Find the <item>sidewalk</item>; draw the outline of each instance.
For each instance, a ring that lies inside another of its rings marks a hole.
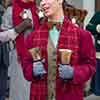
[[[92,95],[89,96],[84,99],[85,100],[100,100],[100,96],[96,96],[92,94]]]

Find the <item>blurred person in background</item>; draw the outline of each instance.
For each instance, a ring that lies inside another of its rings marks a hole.
[[[21,60],[23,59],[23,55],[24,43],[25,40],[30,33],[35,30],[39,27],[39,19],[37,13],[37,9],[36,5],[35,0],[15,0],[11,1],[14,3],[12,3],[13,11],[12,15],[13,25],[14,27],[20,23],[27,18],[31,19],[32,23],[32,28],[29,28],[23,31],[24,32],[18,32],[20,33],[17,37],[15,43],[16,41],[16,55],[17,63],[15,63],[19,66],[14,70],[13,69],[13,73],[16,77],[13,77],[13,78],[12,82],[13,87],[12,89],[11,96],[11,100],[29,100],[30,90],[30,83],[25,80],[23,75],[22,66]],[[13,52],[12,56],[14,54]],[[14,86],[13,84],[15,83],[15,84]],[[17,79],[15,78],[17,77]],[[14,67],[14,64],[13,65]],[[15,73],[17,74],[14,74]],[[16,93],[13,93],[14,92]]]
[[[5,100],[6,94],[7,85],[8,73],[9,60],[8,55],[7,43],[2,43],[0,40],[0,100]],[[2,17],[4,12],[4,8],[1,4],[0,7],[0,32],[2,30],[1,27],[2,21]]]
[[[36,15],[34,15],[34,19],[33,21],[33,16],[29,15],[31,14],[29,9],[33,10],[33,14],[34,12],[35,14],[35,8],[34,10],[33,9],[37,5],[34,5],[34,2],[29,3],[30,1],[31,0],[27,1],[24,5],[24,3],[23,1],[21,6],[16,4],[15,4],[16,2],[14,1],[14,5],[17,5],[17,7],[15,6],[13,6],[17,8],[18,11],[18,9],[23,10],[19,12],[18,16],[16,15],[16,21],[11,18],[13,18],[13,14],[14,14],[16,13],[13,13],[13,9],[15,11],[12,5],[9,5],[9,6],[6,11],[4,15],[3,16],[3,22],[1,26],[1,27],[3,30],[3,32],[0,32],[0,40],[1,40],[3,44],[7,42],[9,42],[11,47],[10,48],[10,61],[9,74],[11,78],[10,81],[10,94],[9,99],[12,100],[28,100],[29,98],[30,84],[24,79],[21,67],[21,65],[18,61],[17,56],[15,45],[15,41],[17,37],[20,37],[19,35],[24,36],[23,32],[28,33],[26,32],[25,32],[27,28],[27,26],[29,30],[30,29],[28,32],[32,32],[30,31],[33,27],[33,23],[35,23],[34,29],[39,26],[38,16]],[[27,13],[28,11],[28,15],[32,16],[30,17],[28,17],[31,21],[31,22],[32,27],[28,27],[29,21],[30,23],[29,19],[28,21],[25,21],[24,20],[26,20],[27,14],[25,18],[25,19],[23,17],[25,15],[22,16],[19,15],[25,10],[23,9],[28,7],[29,12],[28,10]],[[21,38],[20,41],[21,45],[24,47],[24,40]],[[24,25],[25,24],[22,28],[21,22],[23,25],[23,21],[24,21]],[[16,23],[15,27],[13,24],[13,22],[15,22],[14,24]],[[20,45],[19,43],[18,47]],[[19,4],[18,1],[17,3]],[[36,24],[35,22],[36,20]],[[7,57],[9,57],[8,55]]]
[[[86,29],[92,33],[92,35],[94,43],[96,50],[96,62],[97,60],[96,65],[96,73],[92,79],[91,85],[91,89],[94,94],[98,96],[100,96],[100,11],[99,11],[95,13],[86,27]]]
[[[4,12],[4,8],[0,3],[0,26],[2,21],[2,16]]]

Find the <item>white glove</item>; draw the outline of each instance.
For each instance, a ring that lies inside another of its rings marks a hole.
[[[2,42],[6,42],[10,40],[15,40],[18,35],[18,33],[17,35],[14,29],[9,29],[9,30],[1,32],[0,33],[0,41]]]
[[[40,10],[38,13],[39,18],[43,18],[44,16],[43,12]]]
[[[96,30],[99,34],[100,32],[100,25],[99,23],[96,27]]]

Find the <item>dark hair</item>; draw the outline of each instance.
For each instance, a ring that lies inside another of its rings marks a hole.
[[[70,4],[65,0],[63,0],[62,7],[63,5],[63,9],[64,11],[66,7],[76,8],[74,6]]]

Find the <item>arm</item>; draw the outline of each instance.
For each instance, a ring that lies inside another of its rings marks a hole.
[[[26,80],[31,81],[33,80],[32,69],[32,63],[33,63],[31,55],[29,53],[27,48],[25,48],[24,51],[24,58],[22,59],[22,63],[23,73]]]
[[[24,21],[19,24],[20,25],[15,26],[15,28],[9,29],[5,31],[1,32],[0,33],[0,41],[5,42],[9,41],[10,40],[15,40],[19,33],[20,34],[21,33],[28,28],[32,26],[31,21],[30,19],[25,19]]]
[[[86,29],[90,31],[93,35],[97,32],[96,29],[96,25],[89,22],[89,23],[86,27]]]
[[[92,41],[90,33],[86,31],[80,31],[81,35],[80,33],[81,36],[80,41],[80,46],[81,50],[80,55],[81,53],[80,57],[81,55],[80,64],[79,65],[75,65],[74,67],[74,71],[73,82],[75,84],[84,84],[88,79],[89,81],[89,78],[93,76],[96,70],[96,55],[95,48]]]
[[[0,33],[0,41],[2,42],[6,42],[10,40],[13,40],[17,37],[18,33],[17,35],[14,29],[9,29],[9,30],[1,32]]]
[[[23,73],[26,80],[31,81],[33,80],[32,72],[32,68],[33,60],[31,55],[28,50],[30,48],[32,48],[33,39],[32,38],[32,34],[34,33],[30,34],[25,42],[25,46],[23,55],[22,64]],[[35,33],[34,34],[35,36]]]
[[[35,81],[38,79],[42,79],[46,78],[44,77],[46,74],[47,73],[44,67],[45,61],[45,59],[40,59],[39,57],[39,60],[35,60],[34,62],[34,55],[33,51],[34,53],[34,48],[36,48],[35,42],[36,43],[38,39],[38,36],[36,39],[35,36],[37,36],[38,32],[33,32],[35,33],[30,34],[26,41],[24,42],[26,42],[25,45],[26,46],[24,50],[24,55],[22,56],[24,56],[22,60],[22,66],[24,74],[24,76],[27,80],[32,81],[36,80]],[[31,48],[31,52],[30,50]]]

